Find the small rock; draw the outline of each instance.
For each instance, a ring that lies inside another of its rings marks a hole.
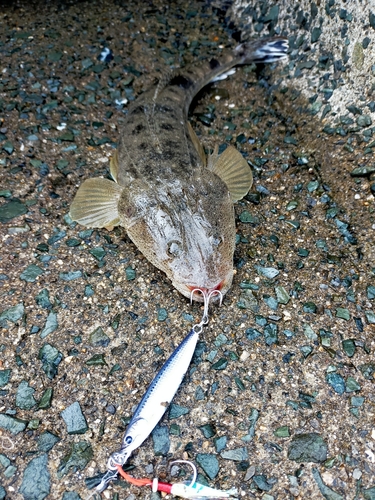
[[[219,471],[219,464],[218,460],[215,455],[209,454],[197,454],[196,459],[196,460],[199,465],[203,470],[208,477],[212,480],[216,477]]]
[[[61,416],[65,422],[67,429],[68,434],[84,434],[88,430],[88,426],[85,418],[83,414],[80,406],[78,402],[76,402],[71,405],[61,412]]]
[[[165,455],[169,452],[170,446],[169,430],[167,426],[159,426],[158,424],[152,432],[153,446],[155,455]]]
[[[45,453],[31,460],[27,466],[24,472],[22,483],[20,487],[20,492],[23,496],[25,500],[42,500],[49,495],[51,486],[50,475],[47,467],[48,457]]]
[[[288,456],[289,460],[293,460],[299,463],[304,462],[310,462],[319,463],[324,462],[327,458],[327,445],[320,435],[316,433],[310,433],[306,434],[300,434],[293,437],[288,450]]]
[[[23,380],[19,385],[17,390],[16,399],[16,406],[21,409],[28,410],[37,404],[37,402],[33,396],[35,389],[28,385],[27,381]]]

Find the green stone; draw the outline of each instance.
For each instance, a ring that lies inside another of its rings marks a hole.
[[[57,443],[60,441],[60,438],[51,432],[47,431],[45,431],[39,436],[38,443],[38,451],[42,451],[46,453],[51,450],[55,445]]]
[[[267,278],[272,279],[276,277],[280,272],[280,271],[274,268],[270,267],[262,267],[257,265],[255,266],[254,266],[258,273],[259,274]]]
[[[352,396],[351,399],[351,406],[357,407],[361,407],[363,404],[366,398],[357,396]]]
[[[370,301],[371,300],[375,299],[375,286],[371,285],[369,285],[366,289],[367,297]]]
[[[269,482],[264,474],[260,475],[254,475],[252,479],[253,479],[253,482],[258,489],[262,491],[269,491],[271,490],[273,486],[273,482]],[[264,495],[263,494],[262,499],[269,498],[269,495]],[[273,498],[275,497],[270,497]]]
[[[240,295],[240,299],[237,303],[237,307],[241,309],[248,309],[255,313],[259,312],[259,306],[258,301],[252,290],[248,289],[246,289],[242,291]]]
[[[216,434],[216,431],[212,424],[206,424],[204,425],[199,427],[199,429],[202,433],[205,438],[208,439],[212,437]]]
[[[64,410],[60,414],[64,421],[67,427],[68,434],[83,434],[88,431],[88,426],[85,418],[83,414],[80,406],[77,401],[69,406]]]
[[[40,338],[43,338],[42,339],[46,337],[53,332],[58,328],[57,314],[55,312],[51,311],[48,316],[44,327],[41,333],[40,334]]]
[[[261,337],[262,335],[260,331],[254,328],[250,328],[245,331],[246,337],[250,340],[254,340],[257,338]]]
[[[291,201],[287,204],[286,209],[287,211],[291,211],[297,208],[298,206],[298,202],[297,200],[293,200]]]
[[[364,500],[375,500],[375,486],[367,489],[363,489],[361,493],[362,493]],[[374,16],[374,27],[375,25],[375,14]]]
[[[53,379],[57,374],[57,368],[60,362],[62,361],[63,357],[62,355],[56,348],[49,344],[45,344],[39,351],[39,358],[42,362],[42,368],[48,378]]]
[[[51,406],[53,395],[53,388],[47,388],[44,392],[38,404],[38,409],[49,409]]]
[[[21,273],[20,278],[23,280],[27,282],[35,282],[37,277],[45,272],[38,266],[33,264],[31,264]]]
[[[266,344],[269,346],[273,344],[278,342],[278,328],[276,324],[272,323],[270,323],[264,327],[264,336]]]
[[[217,452],[218,453],[219,453],[226,447],[227,441],[227,437],[225,436],[221,436],[219,437],[214,439],[215,448]]]
[[[203,454],[197,454],[196,459],[196,461],[198,464],[203,470],[208,477],[212,480],[216,477],[219,471],[219,464],[218,460],[215,455],[211,454],[205,454],[201,453]]]
[[[169,412],[169,417],[168,415],[169,420],[175,419],[180,417],[181,416],[186,414],[189,413],[190,410],[187,408],[173,403],[170,405]]]
[[[37,404],[37,402],[33,395],[36,390],[28,385],[27,381],[23,380],[19,385],[17,390],[16,397],[16,406],[21,409],[29,410]]]
[[[81,441],[77,443],[73,443],[72,448],[68,454],[63,457],[59,465],[57,472],[57,476],[60,480],[64,475],[68,474],[71,468],[75,471],[78,469],[83,470],[92,459],[94,455],[92,448],[90,443],[85,441]]]
[[[327,445],[321,436],[316,433],[309,433],[305,434],[299,434],[294,436],[288,449],[288,459],[299,463],[308,462],[323,463],[327,458]]]
[[[221,451],[220,455],[223,459],[241,462],[248,459],[248,452],[246,448],[245,447],[241,447],[236,449]]]
[[[18,217],[18,216],[26,214],[28,210],[28,207],[16,199],[14,199],[5,203],[0,206],[0,223],[6,223],[14,218]]]
[[[369,175],[373,173],[375,173],[375,165],[366,165],[368,166],[363,166],[357,167],[351,172],[351,176],[356,177],[364,177]]]
[[[267,306],[271,309],[275,311],[278,307],[278,302],[274,297],[267,295],[263,295],[263,299]]]
[[[246,210],[240,214],[239,218],[241,222],[246,223],[258,224],[259,223],[259,219],[257,217],[253,216]]]
[[[370,310],[366,310],[365,313],[366,318],[369,324],[375,324],[375,314],[374,312]]]
[[[342,341],[342,346],[344,351],[349,358],[353,357],[356,351],[356,348],[354,339],[347,339]]]
[[[35,298],[35,300],[38,306],[43,307],[41,308],[49,309],[52,307],[52,303],[50,302],[49,293],[48,289],[44,288],[46,289],[42,289],[39,293]]]
[[[105,334],[102,328],[103,327],[99,327],[92,332],[91,333],[89,337],[89,341],[93,346],[98,347],[107,347],[110,342],[110,338]]]
[[[347,321],[350,320],[351,316],[349,310],[345,308],[337,308],[336,311],[336,317],[343,319]]]
[[[167,455],[169,451],[170,447],[169,427],[165,426],[161,426],[157,425],[152,432],[152,436],[154,453],[156,456]]]
[[[311,43],[316,43],[319,39],[321,35],[322,31],[321,28],[317,27],[314,27],[311,32]]]
[[[361,387],[353,377],[348,376],[346,380],[346,392],[353,392],[361,390]]]
[[[308,339],[313,341],[318,340],[318,336],[317,335],[313,330],[309,324],[304,324],[303,326],[304,330],[304,334]]]
[[[11,374],[11,369],[6,369],[4,370],[0,370],[0,387],[3,387],[9,382]]]
[[[9,308],[3,311],[0,315],[0,326],[3,322],[5,324],[6,321],[10,321],[14,323],[18,321],[23,316],[24,312],[24,306],[23,301],[15,306]]]
[[[73,247],[80,246],[82,241],[76,238],[71,238],[67,240],[66,239],[65,244],[69,247]]]
[[[317,311],[317,307],[315,303],[311,302],[307,302],[303,304],[303,311],[307,313],[316,313]]]
[[[86,361],[86,365],[91,366],[102,366],[107,365],[104,354],[96,354]]]
[[[373,363],[367,363],[362,365],[361,366],[360,364],[359,369],[366,380],[373,380],[373,376],[375,372],[375,364]]]
[[[80,271],[72,271],[70,272],[63,272],[59,273],[59,278],[63,280],[64,281],[70,281],[81,278],[82,276],[82,272]]]
[[[12,154],[14,150],[14,145],[9,141],[7,141],[2,145],[2,149],[8,153],[10,155]]]
[[[319,488],[319,489],[323,496],[326,500],[344,500],[344,497],[343,497],[327,486],[324,483],[319,472],[317,468],[312,468],[312,474]]]
[[[276,296],[279,303],[282,304],[286,305],[289,301],[290,299],[290,297],[288,293],[283,286],[276,286],[275,289]]]
[[[280,427],[279,426],[276,430],[275,428],[274,435],[277,437],[289,437],[290,435],[290,431],[288,426],[284,426]]]
[[[125,270],[126,278],[128,281],[131,281],[135,279],[136,277],[136,272],[132,267],[128,266]]]
[[[217,362],[212,365],[211,368],[215,370],[224,370],[227,366],[228,364],[228,360],[225,358],[220,358]]]
[[[62,500],[82,500],[81,496],[77,493],[74,491],[67,491],[63,493]],[[158,497],[159,499],[161,498],[159,497]]]
[[[326,376],[327,383],[332,387],[337,394],[342,395],[345,391],[345,382],[343,378],[340,374],[334,372],[332,373],[328,373]]]
[[[47,465],[48,463],[48,456],[44,452],[43,454],[34,458],[30,461],[25,469],[21,486],[19,491],[23,496],[25,500],[42,500],[49,495],[51,486],[50,475]]]
[[[106,252],[103,247],[95,247],[97,248],[90,249],[89,252],[92,255],[99,261],[101,261],[104,257],[106,254]]]
[[[164,308],[159,308],[157,316],[158,321],[165,321],[167,319],[168,315],[168,313],[166,309]]]
[[[25,429],[27,425],[27,421],[22,420],[12,416],[5,414],[0,414],[0,428],[5,430],[9,432],[14,435],[16,435],[21,432]]]

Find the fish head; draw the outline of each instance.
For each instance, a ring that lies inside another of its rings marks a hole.
[[[119,202],[119,214],[122,224],[126,229],[129,236],[147,259],[158,268],[165,272],[175,288],[186,297],[190,297],[193,291],[192,299],[203,302],[203,295],[215,290],[220,291],[223,296],[230,288],[233,276],[233,256],[235,244],[235,224],[233,203],[225,183],[212,172],[206,170],[198,176],[182,184],[180,180],[167,186],[163,185],[149,190],[134,188],[125,190]]]

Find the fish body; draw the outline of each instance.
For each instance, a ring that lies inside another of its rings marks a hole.
[[[139,447],[150,434],[162,417],[178,389],[183,379],[191,361],[197,342],[199,334],[199,329],[193,328],[191,331],[179,345],[164,364],[150,385],[137,407],[124,435],[120,451],[112,455],[112,460],[116,463],[123,465],[135,449]]]
[[[177,290],[189,298],[193,289],[203,293],[193,293],[194,300],[203,301],[204,296],[215,290],[225,294],[231,285],[233,274],[233,257],[235,245],[235,220],[233,203],[246,195],[252,184],[252,174],[247,162],[232,145],[219,156],[216,149],[207,159],[202,146],[188,121],[188,110],[193,98],[206,84],[224,74],[236,65],[257,62],[273,62],[285,57],[288,45],[285,39],[276,37],[242,44],[232,51],[223,53],[220,60],[212,59],[197,67],[187,67],[160,81],[157,86],[141,95],[129,109],[117,150],[111,161],[111,174],[115,182],[101,178],[87,179],[79,189],[70,209],[72,219],[88,227],[110,227],[121,225],[135,244],[149,261],[165,273]]]

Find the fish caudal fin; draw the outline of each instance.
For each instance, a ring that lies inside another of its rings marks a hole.
[[[289,47],[287,38],[277,37],[267,38],[244,43],[236,47],[235,52],[236,57],[241,58],[240,64],[263,63],[270,63],[278,61],[287,57],[287,52]]]
[[[94,228],[111,227],[118,225],[120,222],[118,211],[118,203],[123,189],[114,182],[103,178],[86,179],[79,189],[74,199],[70,209],[70,217],[74,220],[85,226]]]
[[[235,202],[244,197],[248,192],[252,185],[253,179],[251,170],[246,160],[236,148],[232,146],[228,146],[222,154],[218,156],[218,147],[216,146],[213,153],[208,160],[208,168],[222,179],[226,184],[231,195],[232,201]]]

